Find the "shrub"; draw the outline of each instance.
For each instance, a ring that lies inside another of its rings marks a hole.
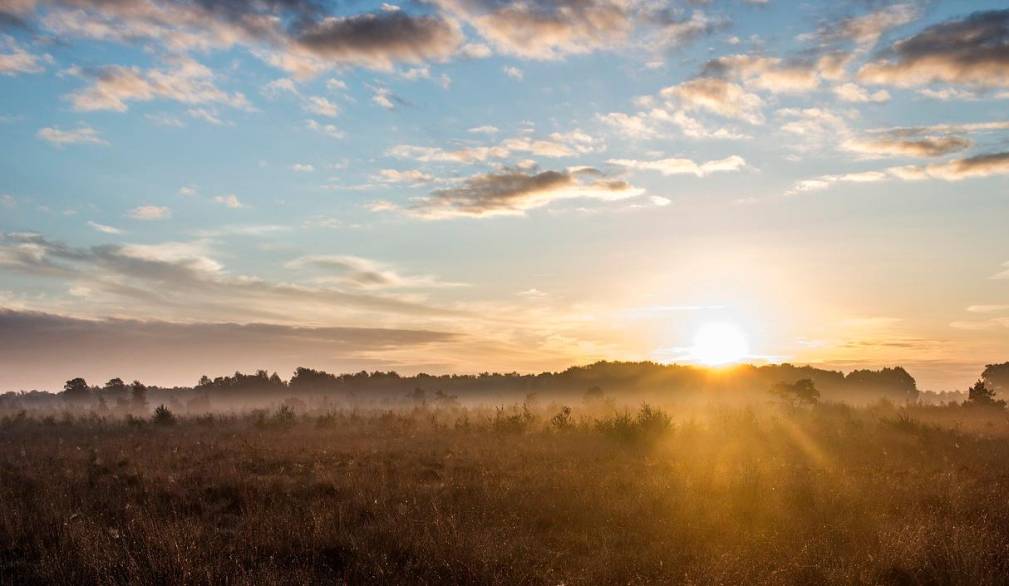
[[[155,409],[152,421],[154,424],[166,426],[177,424],[177,417],[170,411],[168,407],[162,404]]]
[[[571,413],[573,412],[569,406],[562,406],[560,411],[551,418],[550,424],[553,429],[559,431],[565,431],[571,429],[574,425]]]
[[[535,416],[529,409],[527,404],[523,403],[521,411],[514,413],[507,413],[503,407],[497,407],[492,424],[494,431],[506,433],[524,433],[535,421]]]
[[[644,403],[635,418],[630,413],[626,411],[605,419],[596,421],[596,430],[616,440],[631,443],[651,442],[659,438],[672,428],[672,420],[670,416],[660,409]]]

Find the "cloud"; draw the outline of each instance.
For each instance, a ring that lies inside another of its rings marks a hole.
[[[512,79],[520,81],[524,79],[524,74],[522,70],[516,67],[512,66],[505,66],[503,69],[504,74],[508,77]]]
[[[962,136],[946,135],[920,135],[912,129],[896,129],[881,135],[876,135],[858,138],[847,139],[841,144],[841,148],[848,151],[871,156],[928,157],[937,157],[965,150],[974,144],[971,140]]]
[[[413,300],[381,295],[347,292],[322,283],[288,283],[268,281],[254,276],[232,274],[213,258],[209,241],[165,242],[157,244],[113,244],[81,248],[51,241],[38,234],[9,234],[0,234],[0,269],[73,283],[92,290],[86,311],[149,319],[183,315],[190,320],[272,320],[279,323],[323,323],[336,319],[354,323],[372,323],[376,316],[393,314],[418,318],[461,317],[464,312],[430,306]]]
[[[595,169],[581,168],[575,170],[551,171],[540,172],[509,169],[470,177],[456,187],[434,191],[427,197],[417,200],[405,211],[418,217],[429,219],[438,219],[458,217],[486,217],[500,215],[521,215],[527,210],[544,206],[556,201],[565,199],[582,198],[610,201],[619,200],[641,195],[644,191],[631,185],[624,181],[608,179]]]
[[[435,177],[419,170],[413,170],[401,171],[393,169],[383,169],[378,172],[376,180],[386,183],[402,183],[417,184],[428,183],[436,181]]]
[[[677,8],[664,7],[660,9],[646,11],[641,17],[656,27],[648,34],[645,45],[653,50],[661,50],[683,46],[705,35],[710,34],[726,27],[729,23],[721,19],[715,19],[708,17],[702,10],[693,10],[689,17],[684,17]]]
[[[300,94],[295,81],[289,78],[279,78],[269,82],[261,89],[261,93],[271,99],[276,98],[285,93],[297,96]]]
[[[1005,304],[989,304],[987,305],[972,305],[967,307],[966,311],[974,313],[989,313],[1009,311],[1009,305]]]
[[[0,36],[0,75],[9,75],[42,73],[45,69],[45,64],[52,62],[52,57],[48,55],[37,55],[30,53],[22,48],[12,36]]]
[[[824,175],[814,179],[810,179],[797,182],[793,188],[786,193],[786,195],[795,195],[806,192],[819,191],[826,189],[837,183],[873,183],[887,180],[889,177],[886,172],[874,171],[830,175]]]
[[[712,173],[721,172],[731,172],[738,171],[746,166],[745,160],[741,156],[733,155],[720,160],[714,160],[699,164],[690,159],[680,158],[670,158],[652,161],[645,161],[621,159],[610,159],[608,163],[638,170],[648,170],[655,171],[667,176],[685,174],[692,174],[698,177],[703,177]]]
[[[397,99],[388,88],[382,87],[377,87],[373,89],[372,102],[381,107],[388,110],[395,110]]]
[[[341,139],[345,137],[345,133],[333,124],[321,123],[312,119],[308,119],[306,122],[306,127],[310,130],[329,136],[330,138]]]
[[[483,126],[474,127],[467,130],[467,132],[479,134],[488,134],[492,135],[499,132],[499,128],[489,125],[481,125]]]
[[[46,127],[39,130],[36,136],[41,139],[57,146],[62,146],[70,144],[108,144],[108,142],[101,137],[98,131],[91,127],[86,125],[81,125],[74,129],[70,129],[64,130],[57,127]]]
[[[913,22],[919,15],[919,9],[914,3],[898,3],[867,14],[843,19],[838,22],[831,23],[819,32],[824,41],[846,40],[853,41],[864,48],[870,48],[877,43],[880,37],[889,30]]]
[[[978,155],[925,165],[911,165],[890,167],[880,171],[870,171],[837,175],[826,175],[797,182],[787,195],[793,195],[798,193],[823,190],[839,182],[850,182],[863,183],[893,180],[913,181],[932,180],[957,181],[973,178],[981,178],[1002,175],[1009,175],[1009,152],[999,152]]]
[[[292,171],[299,173],[310,173],[315,171],[315,167],[313,165],[304,163],[296,163],[289,166]]]
[[[928,165],[917,169],[924,172],[927,176],[948,181],[956,181],[968,178],[977,178],[1009,174],[1009,152],[983,154],[961,159],[955,159],[947,162]]]
[[[532,59],[546,60],[558,59],[571,54],[582,54],[623,43],[633,28],[632,18],[626,3],[615,0],[537,0],[521,3],[501,3],[490,0],[440,0],[439,5],[472,26],[501,53]]]
[[[515,153],[526,153],[543,157],[558,158],[598,152],[605,149],[605,143],[601,140],[576,129],[568,132],[552,132],[547,138],[539,139],[522,136],[505,139],[496,145],[484,146],[473,146],[452,150],[446,150],[441,148],[411,145],[394,145],[387,152],[390,156],[424,162],[469,163],[506,158]]]
[[[843,101],[853,103],[883,103],[891,100],[891,95],[885,90],[878,90],[872,93],[854,83],[848,82],[835,87],[833,89],[834,94]]]
[[[992,279],[1009,279],[1009,261],[1002,264],[1004,270],[991,276]]]
[[[121,234],[124,232],[120,229],[88,220],[87,224],[94,229],[102,233],[116,235]]]
[[[7,389],[44,387],[57,391],[65,380],[79,375],[95,383],[115,376],[142,380],[149,384],[193,384],[201,375],[221,372],[223,368],[247,370],[264,368],[290,374],[297,365],[333,370],[350,369],[372,362],[376,357],[406,349],[413,351],[428,347],[461,342],[465,339],[457,333],[432,330],[365,327],[302,327],[275,323],[177,322],[143,319],[85,319],[57,314],[0,308],[0,382],[0,387]]]
[[[190,117],[198,120],[202,120],[210,124],[220,126],[226,123],[212,110],[204,108],[192,108],[187,109],[187,113]]]
[[[834,143],[839,137],[843,137],[851,133],[843,117],[832,111],[822,108],[784,108],[777,111],[776,116],[784,120],[779,127],[781,131],[815,140],[828,140]]]
[[[702,77],[665,88],[660,92],[663,97],[677,101],[682,108],[689,110],[702,110],[730,118],[737,118],[752,124],[761,124],[765,121],[761,110],[764,103],[760,97],[745,90],[738,84],[723,79]]]
[[[316,282],[325,282],[350,286],[365,289],[410,288],[453,287],[462,286],[458,283],[447,283],[430,276],[411,276],[403,275],[387,264],[372,260],[350,255],[306,255],[288,262],[285,267],[295,269],[314,269],[326,272],[327,276],[316,279]]]
[[[144,205],[133,209],[128,213],[128,217],[139,220],[157,220],[170,218],[171,214],[169,208],[160,206]]]
[[[655,128],[654,121],[650,120],[647,115],[640,114],[636,115],[630,115],[620,112],[613,112],[608,114],[598,115],[600,121],[614,128],[624,135],[632,138],[643,139],[656,137],[658,134]]]
[[[170,69],[157,69],[143,70],[137,67],[107,66],[94,72],[94,84],[70,95],[69,99],[75,110],[84,111],[112,110],[121,112],[128,110],[128,102],[134,101],[145,102],[157,99],[166,99],[188,104],[198,104],[217,103],[241,109],[252,109],[244,95],[239,92],[228,94],[215,85],[213,72],[205,66],[189,58],[173,58]]]
[[[339,115],[340,111],[340,107],[321,96],[308,96],[304,102],[305,111],[322,116],[331,117],[335,117]]]
[[[403,11],[387,11],[344,17],[328,17],[304,29],[294,41],[299,47],[328,62],[346,65],[358,65],[376,69],[391,70],[396,62],[416,63],[431,60],[443,61],[450,57],[462,44],[463,36],[458,27],[453,21],[434,16],[411,16]]]
[[[865,82],[906,87],[936,82],[980,86],[996,86],[1009,87],[1009,9],[977,12],[961,19],[949,20],[933,25],[910,37],[896,42],[874,60],[864,65],[858,72],[858,78]]]
[[[215,202],[232,209],[236,209],[244,207],[237,196],[233,194],[216,195],[213,199]]]
[[[775,93],[799,93],[812,91],[821,84],[816,61],[786,61],[782,59],[749,55],[732,55],[717,58],[710,61],[703,67],[702,78],[727,78],[741,80],[744,85]]]

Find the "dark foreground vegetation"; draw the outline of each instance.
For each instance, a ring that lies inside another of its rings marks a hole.
[[[96,415],[6,413],[0,422],[0,584],[288,584],[311,583],[625,584],[644,583],[727,584],[1004,584],[1009,571],[1009,423],[1004,409],[983,399],[962,405],[851,407],[819,403],[810,384],[776,387],[770,403],[751,408],[703,407],[673,410],[639,406],[627,411],[596,395],[573,404],[529,404],[497,409],[423,405],[395,410],[297,411],[287,406],[239,415],[178,416],[167,407],[120,419]]]

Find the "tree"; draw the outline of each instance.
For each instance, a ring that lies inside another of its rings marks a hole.
[[[131,385],[131,401],[133,409],[140,411],[147,411],[147,387],[137,380],[135,380]]]
[[[127,386],[121,378],[116,377],[111,379],[104,384],[103,390],[110,394],[115,396],[118,395],[125,394],[127,390]]]
[[[983,380],[978,380],[968,391],[968,398],[964,405],[969,406],[984,407],[1004,409],[1007,404],[1005,400],[996,399],[996,394],[995,390],[988,388]]]
[[[797,408],[801,406],[814,406],[819,402],[820,394],[816,388],[814,382],[810,379],[801,379],[791,383],[780,382],[773,386],[770,392],[788,405],[793,408]]]
[[[87,400],[91,395],[91,390],[86,381],[80,377],[66,381],[62,395],[67,399],[74,401],[80,401]]]
[[[1009,393],[1009,362],[998,364],[993,364],[987,365],[981,375],[986,387],[997,393]]]

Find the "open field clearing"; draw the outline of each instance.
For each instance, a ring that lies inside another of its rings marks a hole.
[[[533,410],[414,409],[297,415],[287,410],[239,416],[206,416],[163,422],[6,416],[0,431],[0,582],[21,584],[142,583],[484,583],[491,584],[762,583],[997,584],[1009,573],[1009,424],[1003,411],[958,407],[864,408],[821,405],[811,409],[701,409],[667,418],[660,409],[602,413],[576,408],[567,416],[556,405]]]

